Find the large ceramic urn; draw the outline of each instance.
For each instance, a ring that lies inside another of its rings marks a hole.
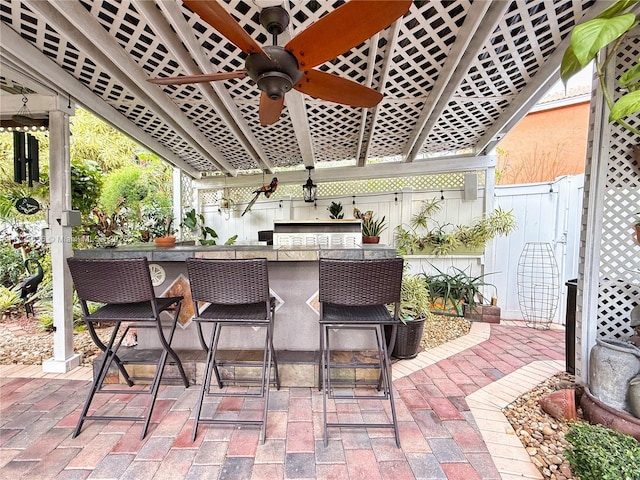
[[[589,375],[589,387],[592,395],[607,405],[615,409],[629,411],[629,406],[627,394],[630,380],[640,373],[640,349],[629,343],[613,340],[597,339],[596,344],[592,349],[590,354]]]

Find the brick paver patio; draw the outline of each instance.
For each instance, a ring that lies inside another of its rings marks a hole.
[[[518,478],[541,478],[514,435],[506,435],[500,408],[564,366],[564,330],[556,329],[543,331],[531,329],[516,321],[501,325],[476,324],[468,336],[394,365],[394,384],[402,448],[397,450],[391,429],[329,429],[329,447],[322,445],[322,395],[314,388],[285,388],[271,393],[266,444],[260,444],[258,428],[230,426],[202,426],[195,442],[191,443],[192,414],[199,388],[161,387],[149,433],[143,441],[139,439],[141,425],[122,421],[87,421],[79,437],[70,438],[89,385],[87,369],[54,376],[42,374],[39,367],[0,366],[0,477],[10,479],[216,479],[338,479],[342,480],[409,479],[488,480]],[[359,421],[387,417],[389,402],[340,400],[329,402],[330,417]],[[100,395],[103,404],[112,411],[143,409],[149,396],[121,395]],[[260,399],[233,401],[219,405],[230,414],[260,409]]]

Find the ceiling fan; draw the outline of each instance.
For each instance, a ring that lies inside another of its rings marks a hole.
[[[153,83],[164,85],[178,85],[225,80],[249,76],[261,90],[259,118],[262,125],[270,125],[278,121],[283,107],[285,93],[293,88],[308,95],[333,102],[358,107],[371,108],[382,100],[382,95],[377,91],[336,75],[320,71],[313,68],[347,51],[388,26],[407,12],[412,4],[411,0],[371,1],[349,1],[318,20],[292,39],[283,47],[277,45],[277,36],[283,32],[289,23],[289,15],[282,6],[265,7],[260,14],[260,22],[272,36],[273,45],[262,47],[238,24],[219,1],[183,0],[188,7],[246,54],[245,70],[149,79]]]

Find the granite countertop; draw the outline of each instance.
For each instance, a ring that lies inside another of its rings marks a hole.
[[[124,258],[145,257],[150,261],[176,261],[181,262],[193,257],[200,258],[266,258],[270,261],[316,261],[320,258],[368,259],[381,258],[389,258],[397,256],[395,248],[385,245],[370,244],[354,247],[285,246],[257,245],[206,246],[192,245],[179,245],[169,248],[160,248],[151,243],[142,243],[121,246],[115,248],[75,250],[74,256],[80,258]]]

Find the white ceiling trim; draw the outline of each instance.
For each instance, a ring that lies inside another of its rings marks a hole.
[[[411,163],[389,162],[374,164],[369,164],[363,167],[354,166],[344,167],[321,168],[314,171],[313,179],[316,184],[323,183],[382,178],[392,178],[421,175],[436,174],[444,172],[457,172],[483,170],[497,166],[497,160],[496,156],[478,156],[470,157],[458,156],[456,157],[442,157],[416,161]],[[201,189],[208,188],[241,187],[256,187],[256,175],[239,175],[233,178],[215,177],[206,177],[199,180],[194,183],[195,188]],[[307,172],[299,171],[278,172],[278,182],[284,184],[302,184],[307,178]]]
[[[315,156],[310,128],[305,101],[304,94],[292,88],[285,96],[285,104],[289,112],[291,118],[291,122],[305,167],[315,167]],[[278,45],[284,45],[289,42],[294,35],[293,25],[291,21],[286,29],[278,36]],[[284,2],[285,9],[290,16],[291,14],[290,8],[288,2]]]
[[[570,36],[567,36],[559,45],[554,52],[542,66],[535,76],[522,90],[517,97],[502,114],[500,120],[492,125],[479,140],[476,145],[476,152],[491,152],[499,142],[534,106],[560,78],[560,63],[566,49],[570,43]],[[583,18],[587,20],[595,17],[612,3],[607,0],[599,0]]]

